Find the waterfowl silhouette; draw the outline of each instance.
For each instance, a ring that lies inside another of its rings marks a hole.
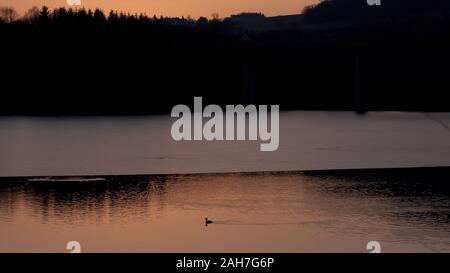
[[[207,219],[209,218],[205,218],[205,226],[208,226],[208,224],[212,224],[214,222],[212,221]]]

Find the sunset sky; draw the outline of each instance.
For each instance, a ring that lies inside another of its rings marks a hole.
[[[132,12],[144,12],[148,15],[181,16],[191,16],[195,18],[201,16],[210,17],[212,13],[219,13],[220,17],[224,17],[244,11],[253,12],[262,12],[268,16],[300,13],[304,6],[314,3],[319,2],[319,0],[81,0],[83,5],[87,8],[92,8],[99,7],[105,11],[112,10],[120,10]],[[67,6],[66,0],[0,0],[0,6],[13,6],[21,15],[29,8],[33,6],[41,6],[45,5],[51,8]]]

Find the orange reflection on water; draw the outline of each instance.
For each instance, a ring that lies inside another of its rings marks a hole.
[[[81,242],[83,252],[355,252],[364,252],[368,241],[376,240],[381,242],[385,252],[406,251],[450,251],[450,223],[448,216],[450,205],[448,186],[442,181],[403,181],[364,177],[313,176],[302,173],[259,173],[251,174],[183,175],[153,176],[128,176],[89,178],[78,178],[0,179],[0,252],[65,252],[66,243],[73,240]],[[211,225],[205,226],[205,216],[214,221]]]

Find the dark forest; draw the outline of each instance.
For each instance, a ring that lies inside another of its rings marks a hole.
[[[54,115],[73,114],[142,114],[167,112],[178,103],[191,104],[193,96],[202,96],[206,104],[279,104],[282,110],[354,110],[359,112],[385,110],[428,111],[450,111],[450,105],[447,100],[450,84],[450,50],[450,3],[446,1],[384,1],[382,6],[372,7],[358,0],[328,0],[314,6],[307,7],[299,17],[300,23],[257,30],[242,23],[253,18],[262,26],[268,26],[274,20],[261,14],[242,14],[228,18],[168,18],[99,10],[33,8],[22,17],[4,7],[0,18],[1,55],[0,88],[2,96],[0,107],[0,114]]]

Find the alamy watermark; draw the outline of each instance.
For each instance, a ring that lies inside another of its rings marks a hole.
[[[245,107],[242,105],[226,105],[225,112],[219,105],[208,105],[203,110],[202,101],[202,97],[194,97],[194,108],[193,112],[187,105],[178,105],[172,108],[171,117],[179,118],[173,124],[171,130],[172,138],[176,141],[206,140],[209,141],[231,141],[236,140],[241,141],[245,140],[256,141],[261,140],[260,151],[276,151],[279,146],[279,105],[270,105],[270,128],[268,122],[268,117],[269,113],[267,105],[259,105],[258,109],[255,105],[249,105]],[[204,118],[209,119],[203,124]]]
[[[66,0],[67,5],[72,6],[80,6],[81,4],[81,0]]]
[[[370,251],[369,253],[381,253],[381,244],[377,241],[371,241],[367,243],[366,248],[366,249]]]
[[[381,0],[366,0],[368,5],[373,6],[381,6]]]
[[[68,252],[71,253],[81,253],[81,244],[77,241],[69,241],[66,246],[66,250],[70,251]]]

